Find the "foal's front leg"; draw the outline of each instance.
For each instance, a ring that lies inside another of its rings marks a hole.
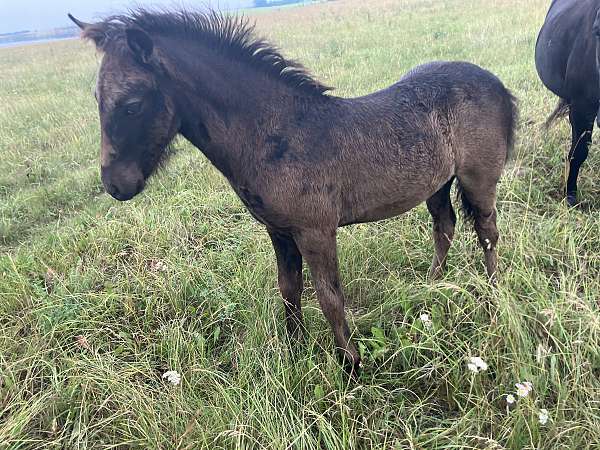
[[[290,336],[296,338],[300,338],[304,328],[301,307],[301,297],[303,288],[302,269],[302,257],[292,237],[269,230],[269,234],[275,251],[278,269],[278,284],[284,301],[287,329]]]
[[[320,306],[332,329],[337,347],[347,372],[351,374],[356,374],[360,366],[360,358],[356,348],[352,342],[349,328],[345,318],[344,305],[344,298],[340,282],[337,257],[336,240],[336,229],[331,230],[305,230],[294,236],[299,249],[309,266]]]

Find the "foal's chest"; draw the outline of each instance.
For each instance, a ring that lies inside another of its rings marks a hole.
[[[251,214],[256,220],[265,225],[269,225],[268,214],[267,215],[264,201],[262,197],[245,186],[234,186],[233,188],[238,196]]]

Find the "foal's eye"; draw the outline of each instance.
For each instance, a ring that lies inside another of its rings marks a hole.
[[[134,115],[138,114],[141,110],[142,106],[142,102],[134,102],[126,105],[126,109],[125,111],[127,115]]]

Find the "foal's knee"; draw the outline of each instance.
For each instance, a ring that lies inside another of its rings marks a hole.
[[[280,292],[284,300],[293,300],[298,298],[301,296],[302,288],[301,278],[297,275],[292,277],[280,277],[278,281]]]
[[[456,220],[452,220],[448,218],[438,220],[434,220],[433,224],[433,228],[434,232],[445,234],[453,234],[455,226]]]

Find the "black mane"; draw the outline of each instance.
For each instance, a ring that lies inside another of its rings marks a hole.
[[[94,32],[102,32],[106,39],[102,46],[107,49],[122,37],[126,28],[137,27],[152,35],[153,33],[195,39],[219,52],[252,65],[283,81],[289,85],[304,91],[320,95],[331,89],[313,78],[301,64],[293,60],[286,59],[275,46],[255,35],[255,26],[245,17],[237,15],[228,15],[211,10],[205,13],[182,10],[176,11],[162,10],[158,12],[140,8],[131,11],[126,15],[111,16],[84,32],[84,37],[94,39]]]

